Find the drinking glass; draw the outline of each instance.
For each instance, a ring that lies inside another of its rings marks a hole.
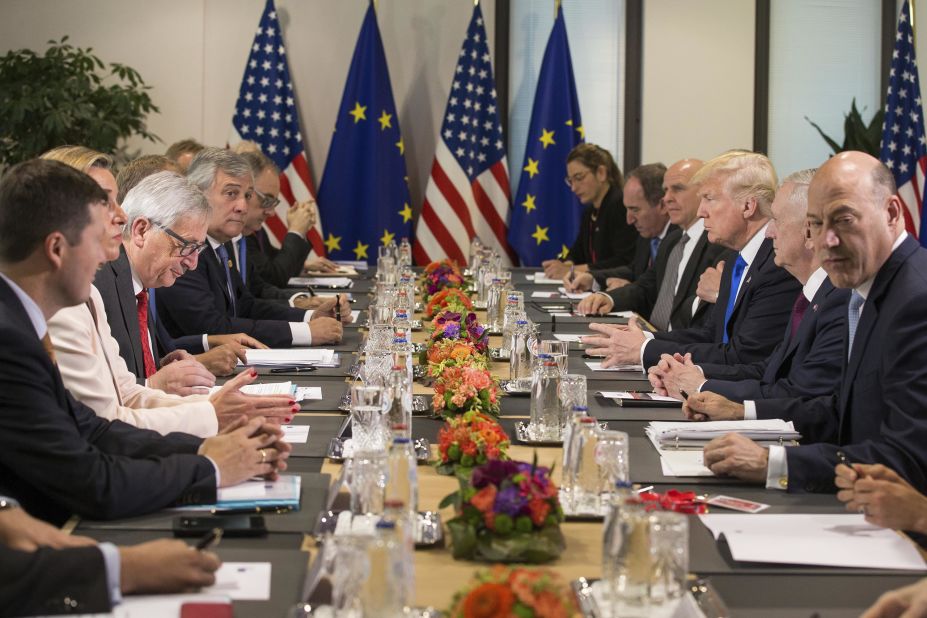
[[[384,506],[384,498],[387,476],[387,453],[381,450],[377,451],[366,450],[360,451],[355,450],[351,463],[352,471],[350,484],[351,510],[355,515],[382,515]]]
[[[599,490],[602,494],[603,503],[608,503],[614,496],[618,483],[624,484],[629,482],[628,434],[620,431],[597,429],[597,441],[595,451],[595,460],[599,470]]]
[[[574,408],[579,407],[585,408],[587,405],[587,380],[585,375],[577,374],[563,374],[561,378],[559,395],[561,407],[566,418]]]
[[[352,428],[352,444],[355,452],[373,450],[385,452],[388,432],[384,389],[379,386],[355,385],[351,387],[351,403],[350,407]]]
[[[688,520],[685,515],[670,511],[658,511],[649,514],[651,561],[651,573],[650,604],[657,605],[678,599],[685,594],[689,562]]]

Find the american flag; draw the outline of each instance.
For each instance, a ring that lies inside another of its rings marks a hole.
[[[273,0],[267,0],[249,55],[233,116],[230,143],[247,140],[257,143],[264,154],[271,158],[280,170],[281,200],[276,212],[265,223],[270,241],[279,244],[287,232],[285,217],[289,206],[316,197],[300,129],[299,118],[281,30]],[[314,253],[320,256],[325,255],[320,220],[316,225],[307,235]]]
[[[514,261],[507,239],[508,221],[511,198],[505,148],[498,111],[491,60],[481,10],[476,4],[454,73],[421,215],[417,223],[414,256],[418,265],[446,257],[466,265],[471,238],[478,237],[486,245],[495,247],[509,264]]]
[[[909,2],[905,0],[900,12],[890,71],[882,135],[880,159],[893,173],[904,208],[906,230],[915,236],[919,236],[921,225],[925,171],[927,167],[927,146],[914,44],[913,30],[911,26]],[[927,235],[920,235],[921,244],[926,246]]]

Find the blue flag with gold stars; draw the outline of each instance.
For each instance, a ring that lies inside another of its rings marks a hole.
[[[402,237],[411,237],[411,211],[403,143],[392,92],[386,60],[374,9],[372,3],[366,13],[349,71],[318,195],[318,202],[326,233],[325,242],[329,258],[336,260],[376,260],[378,246],[394,240],[398,243]]]
[[[533,106],[523,167],[513,208],[508,238],[524,266],[538,265],[544,260],[556,257],[573,243],[579,231],[581,215],[583,208],[564,181],[567,155],[578,144],[584,141],[584,136],[562,8],[558,8],[554,24],[543,58]]]

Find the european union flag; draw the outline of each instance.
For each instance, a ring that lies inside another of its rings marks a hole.
[[[389,78],[387,65],[374,9],[371,3],[366,14],[354,53],[338,114],[318,196],[319,206],[327,234],[324,242],[331,259],[376,260],[376,246],[410,236],[412,213],[409,196],[403,143]]]
[[[544,260],[556,257],[572,245],[579,231],[582,206],[564,181],[567,155],[578,144],[584,141],[584,136],[562,9],[558,6],[555,22],[544,54],[534,101],[523,168],[513,209],[508,239],[524,266],[538,265]]]

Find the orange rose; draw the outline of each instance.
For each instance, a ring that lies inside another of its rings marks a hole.
[[[508,618],[514,602],[514,597],[511,591],[505,585],[485,583],[471,591],[464,600],[463,607],[463,618]]]

